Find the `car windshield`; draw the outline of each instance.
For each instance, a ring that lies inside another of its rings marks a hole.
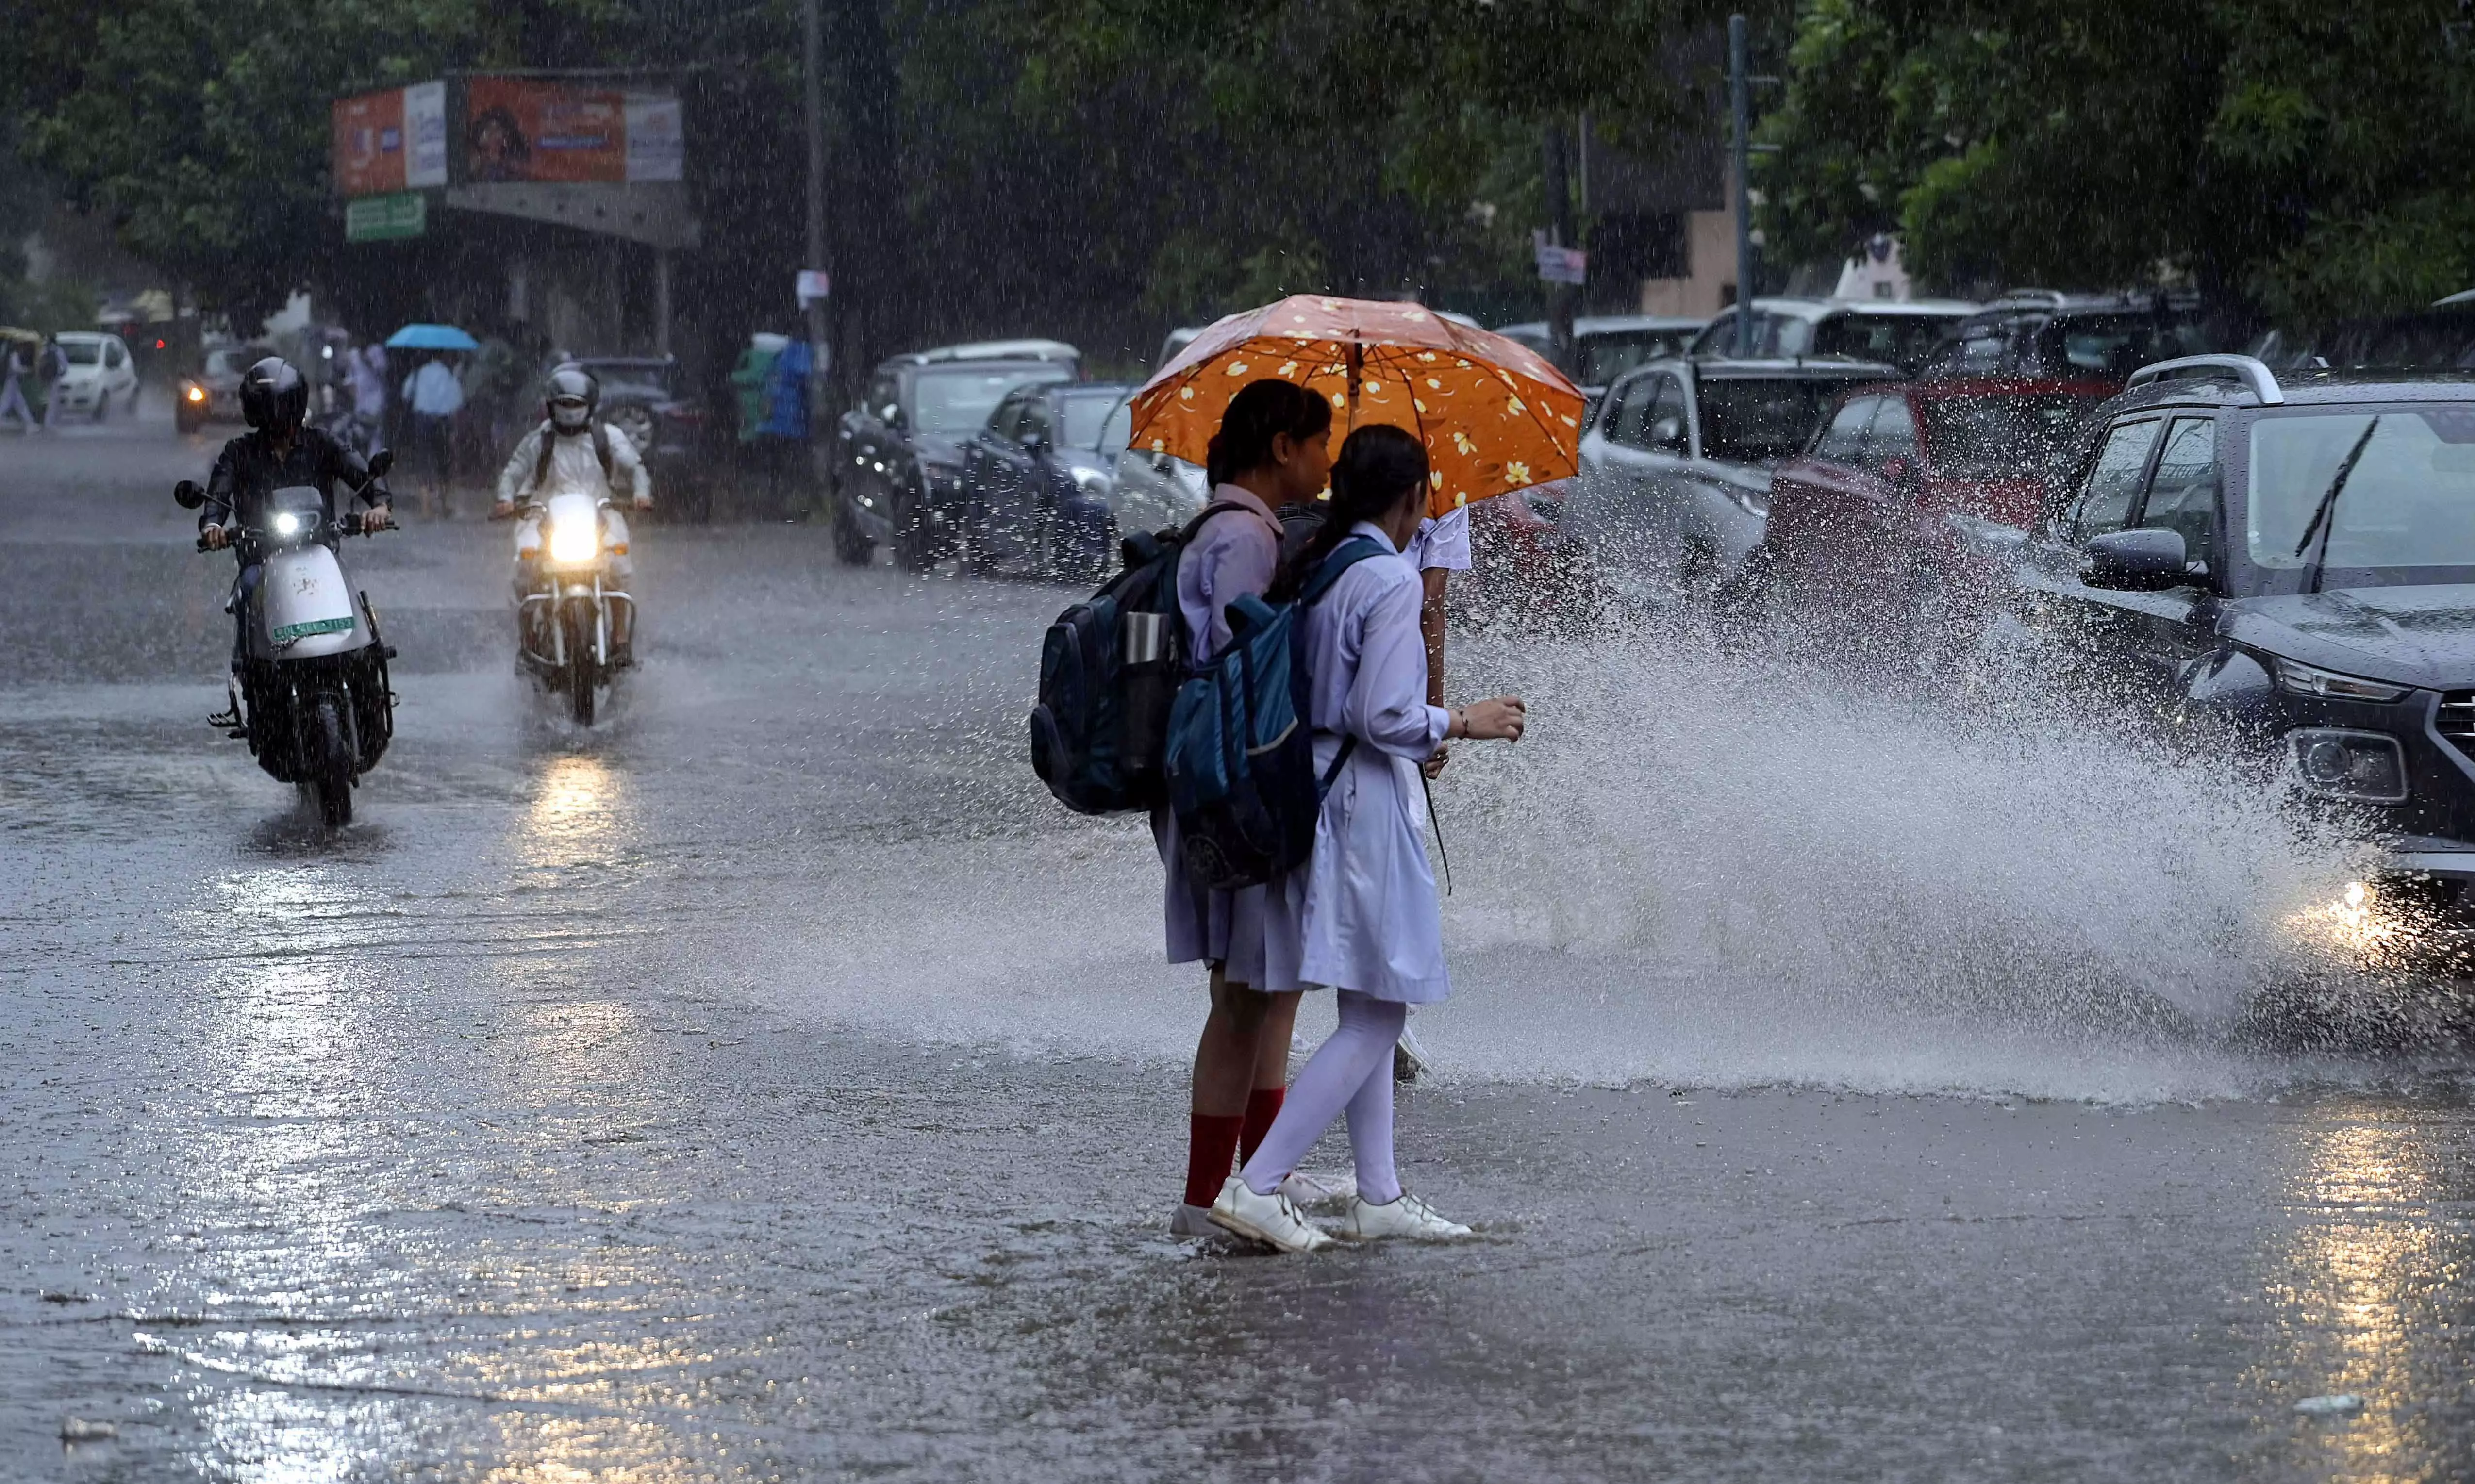
[[[2389,585],[2454,579],[2447,572],[2475,568],[2475,403],[2389,409],[2290,413],[2261,417],[2252,424],[2249,440],[2248,551],[2254,565],[2272,572],[2309,567],[2325,536],[2324,587]],[[2326,531],[2315,531],[2312,523],[2341,466],[2360,442],[2362,450],[2325,519]]]
[[[1935,465],[1948,474],[1985,475],[2010,472],[2035,473],[2056,471],[2071,454],[2076,431],[2086,410],[2103,399],[2095,395],[2054,394],[2007,394],[1923,399],[1925,446]]]
[[[1850,384],[1846,378],[1743,377],[1704,378],[1699,385],[1703,457],[1736,462],[1770,463],[1796,455],[1808,443],[1840,392]]]
[[[1911,372],[1924,364],[1955,328],[1956,318],[1919,314],[1894,315],[1853,313],[1835,316],[1809,327],[1809,343],[1801,347],[1782,344],[1784,353],[1838,354],[1893,364]]]
[[[1125,403],[1115,396],[1088,394],[1057,399],[1063,425],[1062,445],[1109,454],[1124,450],[1130,417],[1121,413]]]
[[[1594,333],[1580,338],[1576,347],[1579,384],[1603,387],[1651,360],[1681,353],[1696,331],[1689,329],[1633,329]]]
[[[1038,367],[929,369],[917,374],[914,394],[914,427],[920,432],[966,436],[985,426],[993,408],[1011,391],[1022,385],[1070,379],[1072,373],[1067,368],[1050,365]]]
[[[64,341],[60,343],[66,360],[72,365],[93,365],[100,362],[103,352],[102,343],[94,341]]]

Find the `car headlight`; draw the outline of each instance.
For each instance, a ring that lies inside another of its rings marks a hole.
[[[592,523],[562,523],[554,525],[550,534],[549,547],[552,561],[562,564],[579,564],[592,562],[599,555],[600,536],[597,521]]]
[[[2318,698],[2387,702],[2395,701],[2406,694],[2410,688],[2340,673],[2280,657],[2269,658],[2269,667],[2279,688],[2287,693]]]
[[[2362,802],[2399,804],[2409,797],[2402,750],[2396,738],[2389,734],[2327,728],[2303,728],[2288,733],[2289,748],[2298,775],[2306,787],[2324,796]]]

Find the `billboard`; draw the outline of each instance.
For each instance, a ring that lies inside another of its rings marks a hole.
[[[463,180],[472,182],[515,182],[588,183],[675,182],[683,180],[684,147],[680,104],[672,90],[608,88],[527,78],[477,76],[464,83]]]
[[[446,185],[448,178],[448,144],[446,85],[441,81],[340,99],[331,106],[331,167],[338,195],[351,198]]]

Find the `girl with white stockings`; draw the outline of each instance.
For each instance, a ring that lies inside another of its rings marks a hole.
[[[1280,1190],[1281,1180],[1345,1110],[1359,1187],[1340,1230],[1345,1237],[1459,1237],[1469,1233],[1401,1189],[1393,1162],[1391,1054],[1410,1005],[1440,1001],[1449,995],[1434,879],[1426,856],[1419,768],[1448,738],[1519,740],[1526,718],[1522,700],[1509,695],[1453,709],[1428,704],[1421,578],[1398,556],[1426,514],[1430,469],[1423,444],[1403,429],[1378,424],[1351,433],[1333,465],[1331,513],[1314,539],[1287,565],[1270,592],[1275,599],[1293,596],[1320,561],[1350,540],[1373,541],[1382,554],[1350,567],[1304,617],[1317,777],[1330,768],[1348,737],[1357,742],[1323,802],[1311,862],[1266,888],[1265,935],[1295,934],[1301,948],[1297,980],[1337,991],[1338,1028],[1297,1076],[1266,1135],[1209,1212],[1213,1224],[1288,1252],[1309,1251],[1329,1241]]]

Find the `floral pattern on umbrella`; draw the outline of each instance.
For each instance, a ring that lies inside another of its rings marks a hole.
[[[1423,439],[1431,461],[1430,513],[1439,515],[1476,500],[1574,474],[1583,402],[1581,392],[1533,351],[1507,338],[1443,318],[1418,304],[1316,296],[1294,296],[1214,322],[1132,398],[1132,447],[1201,463],[1229,402],[1243,385],[1264,377],[1295,381],[1327,398],[1334,408],[1334,447],[1355,427],[1380,422],[1404,427]]]

